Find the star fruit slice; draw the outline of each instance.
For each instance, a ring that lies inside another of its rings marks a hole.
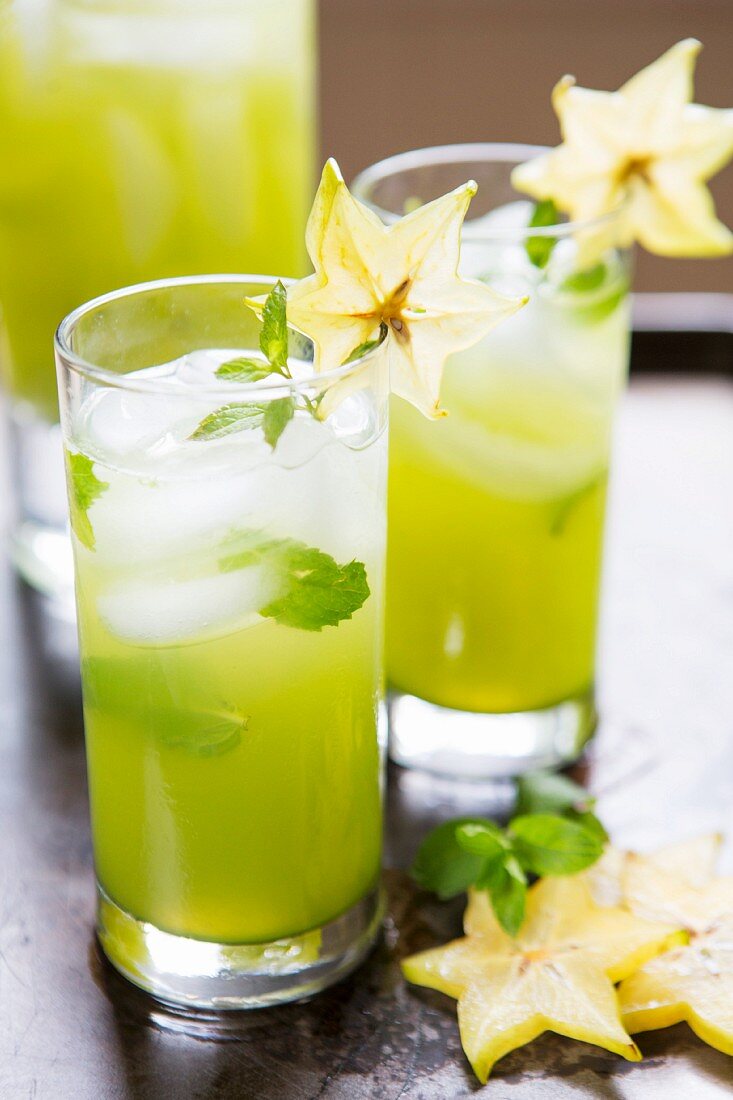
[[[713,878],[722,842],[722,835],[718,833],[703,834],[663,848],[645,857],[656,867],[678,875],[694,886],[703,886]],[[632,853],[608,844],[600,859],[583,873],[596,903],[603,906],[624,905],[623,878],[628,861]]]
[[[632,1061],[642,1056],[621,1024],[613,985],[651,958],[685,938],[678,928],[647,922],[622,909],[602,909],[593,902],[587,884],[578,876],[543,878],[528,891],[525,922],[514,940],[499,927],[485,891],[471,891],[464,919],[465,936],[446,945],[411,956],[403,962],[403,973],[410,982],[442,991],[458,1000],[458,1019],[463,1048],[478,1078],[485,1083],[497,1060],[548,1030],[602,1047]]]
[[[503,297],[479,281],[464,279],[457,274],[462,224],[477,184],[470,182],[419,208],[393,224],[386,227],[374,212],[352,197],[334,160],[327,161],[306,229],[306,245],[316,272],[288,289],[288,322],[314,340],[317,370],[326,371],[342,365],[358,347],[373,339],[382,324],[389,330],[388,348],[391,389],[433,419],[445,414],[439,407],[441,377],[447,356],[477,343],[498,323],[515,312],[528,299]]]
[[[733,154],[733,110],[710,108],[692,102],[694,68],[701,44],[693,38],[681,41],[613,93],[576,87],[573,77],[564,77],[556,86],[551,99],[560,124],[563,142],[556,148],[514,169],[513,185],[537,199],[551,199],[574,220],[585,221],[618,211],[618,218],[607,228],[618,245],[626,246],[637,240],[651,252],[672,256],[713,256],[733,252],[733,233],[717,219],[706,181],[724,166]],[[599,250],[610,241],[601,228],[597,236]]]
[[[650,857],[628,854],[622,876],[624,900],[631,911],[644,917],[678,923],[688,930],[689,942],[650,962],[623,982],[619,989],[619,1002],[625,1026],[632,1032],[653,1030],[685,1021],[702,1040],[725,1053],[733,1055],[733,878],[713,877],[710,859],[719,846],[719,837],[709,837],[670,848]]]

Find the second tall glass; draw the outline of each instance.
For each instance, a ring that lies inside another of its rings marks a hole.
[[[70,601],[72,574],[65,511],[57,400],[51,346],[58,320],[82,300],[143,280],[216,271],[275,270],[290,276],[305,274],[304,228],[312,192],[315,142],[314,0],[104,0],[8,0],[0,5],[0,366],[9,401],[16,515],[12,530],[13,556],[24,577],[47,594]]]
[[[509,294],[529,294],[529,304],[475,347],[448,361],[441,400],[450,415],[435,424],[401,401],[393,403],[390,473],[387,647],[391,753],[398,762],[467,778],[514,774],[575,759],[595,727],[594,676],[603,533],[613,412],[626,375],[629,337],[628,257],[610,247],[588,259],[588,241],[603,237],[613,217],[593,226],[562,223],[529,226],[534,206],[511,188],[511,168],[542,150],[514,145],[464,145],[422,150],[393,157],[367,170],[355,181],[354,192],[388,221],[473,176],[480,186],[464,229],[462,272]]]

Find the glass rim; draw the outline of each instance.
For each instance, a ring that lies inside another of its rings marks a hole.
[[[312,371],[306,376],[295,379],[273,376],[250,382],[227,382],[222,380],[192,384],[179,391],[162,384],[160,379],[134,377],[130,374],[118,373],[87,360],[72,349],[69,341],[77,324],[92,311],[105,305],[146,292],[173,287],[225,284],[259,284],[272,287],[279,281],[287,288],[298,280],[267,275],[231,274],[207,274],[171,277],[142,282],[119,288],[88,300],[69,312],[58,325],[54,337],[54,350],[62,362],[75,373],[97,383],[132,392],[164,394],[169,397],[200,395],[221,397],[242,396],[248,393],[264,394],[274,390],[279,392],[326,388],[360,371],[382,347],[388,335],[381,326],[375,345],[357,359],[323,372]],[[297,333],[313,345],[313,340],[290,323],[287,328]]]
[[[403,172],[433,165],[490,163],[519,164],[551,151],[551,146],[508,142],[475,142],[423,147],[394,154],[375,162],[357,174],[351,184],[352,193],[388,224],[396,222],[403,215],[385,209],[368,197],[369,190],[377,183]],[[610,211],[591,219],[562,221],[553,225],[521,228],[511,227],[483,230],[469,218],[463,223],[463,239],[490,241],[525,239],[529,237],[556,237],[573,235],[579,232],[597,229],[615,221],[626,207],[626,198]],[[530,196],[525,196],[528,202],[533,202]]]

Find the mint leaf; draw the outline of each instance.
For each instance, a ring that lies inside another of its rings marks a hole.
[[[528,236],[525,245],[527,254],[533,265],[541,269],[545,268],[557,241],[555,236]],[[552,199],[539,202],[535,206],[529,224],[531,228],[547,227],[556,225],[559,220],[558,210]]]
[[[95,550],[95,538],[92,526],[87,514],[88,508],[109,488],[109,483],[100,480],[93,472],[93,461],[83,454],[71,452],[65,448],[65,454],[69,495],[69,506],[71,527],[78,540],[89,550]]]
[[[218,756],[230,751],[240,745],[242,733],[247,729],[248,717],[243,718],[235,713],[198,712],[188,710],[155,712],[150,723],[157,740],[169,748],[177,749],[198,757]]]
[[[581,871],[596,861],[603,852],[603,841],[592,831],[577,822],[552,814],[545,813],[519,816],[511,820],[509,831],[514,850],[523,868],[540,876],[571,874]]]
[[[493,910],[499,923],[506,933],[514,938],[524,921],[527,889],[527,880],[516,858],[510,855],[493,860],[487,867],[476,885],[478,889],[484,889],[488,891]]]
[[[568,819],[574,821],[585,828],[599,839],[601,843],[605,845],[609,840],[608,834],[602,823],[594,813],[590,811],[582,811],[570,810],[565,815]]]
[[[223,406],[205,417],[189,437],[190,440],[196,441],[223,437],[244,430],[251,430],[261,427],[264,422],[267,404],[245,403],[232,403]]]
[[[293,539],[276,539],[254,530],[236,533],[230,540],[231,552],[221,557],[218,564],[221,572],[230,572],[263,562],[280,581],[278,597],[257,611],[261,616],[275,619],[278,623],[307,630],[319,631],[325,626],[335,626],[358,611],[370,595],[364,564],[356,560],[341,566],[331,556],[320,550]]]
[[[221,364],[216,371],[216,376],[225,380],[245,383],[259,381],[272,374],[272,369],[269,364],[258,359],[243,357],[237,357]]]
[[[263,308],[262,321],[262,329],[260,335],[260,348],[275,371],[289,377],[287,364],[288,348],[287,309],[287,294],[282,282],[278,281],[268,295]]]
[[[387,326],[383,321],[380,325],[379,335],[356,346],[341,365],[346,365],[357,360],[371,351],[378,346],[383,339],[387,332]],[[418,312],[416,309],[412,312]]]
[[[583,271],[577,271],[567,276],[563,281],[560,289],[575,293],[587,293],[599,289],[607,278],[607,269],[605,263],[599,263]]]
[[[553,813],[562,814],[566,811],[589,808],[595,801],[583,787],[564,775],[547,771],[538,771],[521,776],[517,781],[518,796],[517,801],[517,813],[521,815],[541,813]]]
[[[455,827],[456,840],[459,846],[469,853],[491,859],[500,855],[505,851],[506,843],[503,831],[491,821],[482,822],[472,821]]]
[[[219,559],[218,564],[220,572],[230,572],[239,570],[264,561],[269,557],[285,553],[288,546],[292,544],[301,546],[293,540],[269,537],[260,531],[254,530],[237,531],[226,541],[231,547],[231,553],[225,555]]]
[[[291,395],[283,398],[270,401],[266,406],[263,421],[263,429],[266,442],[274,449],[285,428],[294,415],[295,411],[295,402]]]
[[[551,518],[549,528],[551,536],[560,536],[564,531],[568,522],[578,506],[596,490],[608,477],[606,470],[559,501],[553,501],[550,506]]]
[[[317,549],[293,541],[279,555],[278,562],[285,584],[285,592],[259,611],[260,616],[273,618],[280,624],[307,630],[319,631],[325,626],[335,626],[345,619],[350,619],[370,595],[365,568],[362,562],[355,561],[339,566],[331,556]]]
[[[422,842],[410,870],[411,877],[422,887],[435,893],[442,899],[447,899],[463,892],[477,880],[486,862],[485,857],[469,852],[459,844],[456,834],[458,829],[470,825],[493,827],[493,822],[484,819],[462,818],[448,821],[432,830]]]

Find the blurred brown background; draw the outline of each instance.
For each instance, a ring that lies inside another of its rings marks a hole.
[[[733,0],[320,0],[322,142],[324,155],[336,155],[347,178],[376,159],[405,149],[450,142],[490,140],[556,144],[560,137],[550,104],[550,91],[557,78],[570,71],[586,86],[613,89],[679,39],[693,35],[703,42],[696,83],[696,101],[715,106],[733,107]],[[635,287],[645,290],[733,290],[733,259],[666,261],[640,254]],[[720,216],[733,227],[733,165],[712,182]]]

